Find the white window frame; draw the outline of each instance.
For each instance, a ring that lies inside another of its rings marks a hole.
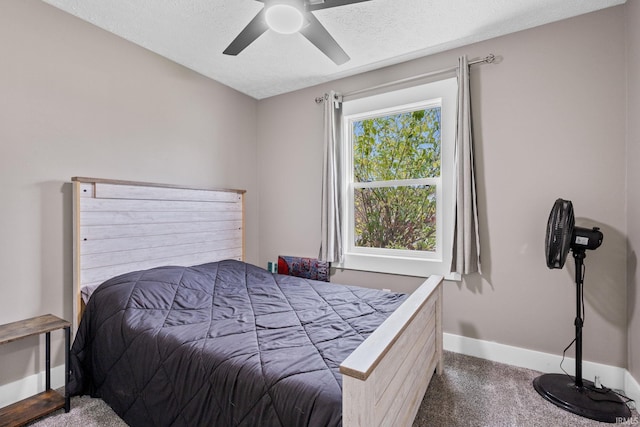
[[[450,272],[452,246],[455,181],[454,166],[454,151],[456,122],[457,78],[450,78],[413,87],[343,102],[342,137],[342,158],[345,159],[343,170],[343,234],[344,261],[336,266],[340,268],[425,277],[434,274],[443,275],[448,278],[456,279]],[[431,108],[441,107],[441,177],[394,181],[377,182],[374,187],[402,185],[427,185],[436,187],[436,248],[435,252],[358,247],[354,245],[354,189],[374,186],[368,183],[354,183],[353,174],[352,123],[373,117]]]

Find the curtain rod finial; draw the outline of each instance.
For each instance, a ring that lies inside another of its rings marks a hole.
[[[315,103],[318,104],[319,104],[323,103],[324,99],[324,97],[316,97],[315,99]]]

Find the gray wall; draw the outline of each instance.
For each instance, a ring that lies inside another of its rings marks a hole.
[[[626,240],[625,185],[625,8],[618,7],[555,23],[331,83],[260,101],[258,106],[260,174],[260,259],[263,264],[281,254],[317,256],[319,245],[319,209],[322,154],[322,107],[314,104],[314,98],[330,88],[346,92],[456,64],[458,54],[476,58],[492,52],[501,57],[500,64],[475,66],[472,70],[472,93],[475,124],[481,237],[484,274],[468,276],[462,283],[448,282],[445,288],[445,332],[557,354],[574,338],[575,296],[572,259],[563,270],[547,270],[544,258],[544,233],[549,212],[557,196],[573,200],[579,224],[601,227],[606,237],[601,248],[587,255],[584,359],[623,367],[627,366]],[[405,290],[414,289],[422,280],[416,278],[349,271],[336,273],[333,281]]]
[[[629,350],[628,354],[629,370],[636,380],[640,382],[640,294],[637,287],[640,282],[640,272],[638,268],[638,253],[640,253],[640,170],[638,166],[640,160],[640,106],[640,0],[630,0],[626,4],[627,54],[628,67],[627,72],[628,93],[627,100],[627,204],[628,248],[628,332]]]
[[[256,147],[257,102],[250,98],[36,0],[1,0],[0,5],[0,197],[2,204],[0,211],[0,324],[45,313],[72,319],[71,176],[81,176],[162,182],[198,186],[247,188],[247,255],[249,261],[256,262],[258,230]],[[33,354],[39,340],[33,338],[0,347],[0,384],[7,384],[44,368],[43,356]],[[56,364],[61,362],[61,346],[56,342]]]

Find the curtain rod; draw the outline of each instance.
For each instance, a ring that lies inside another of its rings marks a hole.
[[[343,94],[343,98],[360,94],[400,84],[422,79],[429,77],[454,71],[459,67],[455,66],[426,73],[406,78],[385,83],[371,87],[350,92]],[[483,58],[474,60],[468,62],[469,66],[482,63],[491,63],[495,62],[496,58],[495,54],[490,54]],[[314,101],[318,104],[324,102],[324,96],[322,97],[316,97]]]

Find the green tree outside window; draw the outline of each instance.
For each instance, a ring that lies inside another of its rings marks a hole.
[[[420,183],[421,178],[440,178],[441,158],[441,109],[437,107],[356,121],[352,125],[354,188],[354,245],[361,247],[426,251],[436,251],[436,186]]]

